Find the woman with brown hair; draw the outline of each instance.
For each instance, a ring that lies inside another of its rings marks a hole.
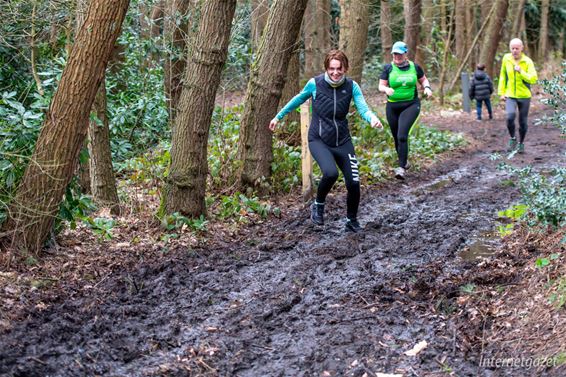
[[[301,92],[288,102],[270,123],[269,128],[273,131],[284,116],[298,107],[308,99],[312,97],[312,118],[308,132],[309,150],[321,169],[323,175],[318,186],[316,198],[311,207],[311,220],[317,225],[323,225],[325,200],[327,195],[338,178],[338,167],[343,173],[347,189],[347,210],[346,231],[358,232],[362,229],[357,219],[357,215],[360,199],[360,186],[358,164],[349,131],[347,116],[352,99],[361,117],[374,127],[382,127],[381,123],[375,114],[369,109],[358,84],[346,76],[349,66],[347,57],[342,51],[332,50],[326,55],[324,73],[309,80]]]

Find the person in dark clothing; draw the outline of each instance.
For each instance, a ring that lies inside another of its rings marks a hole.
[[[323,225],[325,200],[327,195],[338,178],[337,164],[344,176],[347,189],[347,210],[346,231],[358,232],[362,229],[357,219],[360,196],[360,186],[358,164],[349,131],[347,116],[352,99],[361,117],[374,127],[382,128],[382,124],[374,113],[369,109],[358,84],[345,75],[349,67],[347,57],[342,51],[332,50],[326,56],[324,64],[326,72],[309,80],[301,92],[288,102],[270,123],[269,128],[274,131],[278,122],[289,112],[294,110],[307,100],[312,97],[312,117],[308,133],[309,150],[321,169],[323,175],[318,186],[316,198],[311,207],[311,220],[317,225]]]
[[[485,64],[478,64],[471,81],[469,93],[470,99],[476,99],[477,120],[482,120],[482,103],[485,103],[489,115],[489,119],[493,119],[492,107],[491,104],[490,97],[494,90],[492,81],[485,71]]]
[[[400,166],[394,170],[395,178],[405,180],[405,172],[408,167],[409,137],[411,131],[418,120],[420,113],[420,101],[418,96],[417,83],[422,86],[427,97],[432,96],[432,90],[423,70],[419,65],[409,60],[407,56],[408,48],[404,42],[398,41],[392,47],[393,62],[386,65],[380,77],[379,90],[387,95],[386,114],[390,129],[394,140]]]

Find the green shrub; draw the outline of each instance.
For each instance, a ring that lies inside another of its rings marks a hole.
[[[545,116],[541,119],[537,120],[537,124],[550,123],[560,128],[562,134],[566,134],[566,61],[562,61],[562,73],[549,80],[542,80],[541,85],[545,93],[550,94],[549,98],[542,99],[542,102],[553,108],[553,114],[550,116]]]

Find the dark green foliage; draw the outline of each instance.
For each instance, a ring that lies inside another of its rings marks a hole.
[[[545,226],[562,227],[566,225],[566,168],[557,168],[545,173],[533,171],[532,167],[520,168],[516,168],[503,163],[499,167],[517,178],[517,184],[522,196],[521,203],[525,205],[527,210],[523,216],[527,221],[530,226],[544,225]]]
[[[539,120],[537,120],[537,124],[546,123],[551,123],[560,128],[563,135],[566,134],[566,61],[562,61],[562,72],[549,80],[542,80],[541,84],[545,93],[549,94],[549,98],[543,99],[542,101],[554,109],[552,116],[546,116]]]

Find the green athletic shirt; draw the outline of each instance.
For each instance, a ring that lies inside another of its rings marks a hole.
[[[424,76],[424,71],[419,65],[411,61],[408,66],[401,68],[397,67],[394,63],[388,64],[384,67],[384,70],[381,75],[380,79],[388,81],[390,87],[394,89],[395,93],[390,97],[388,97],[388,102],[400,102],[411,101],[418,98],[417,84],[418,80]]]

